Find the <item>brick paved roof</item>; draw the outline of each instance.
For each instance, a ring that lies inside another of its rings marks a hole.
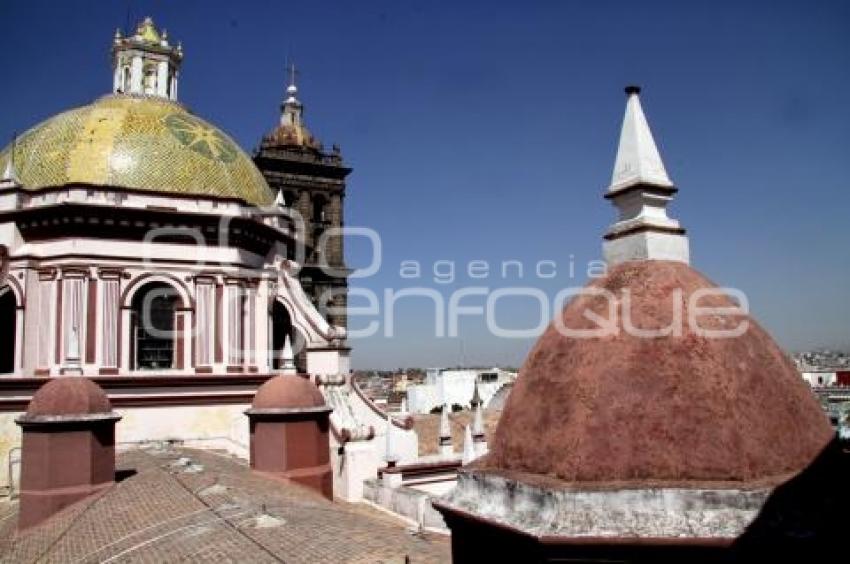
[[[74,504],[45,523],[15,537],[17,502],[0,506],[0,562],[161,562],[190,561],[319,563],[323,564],[344,562],[403,563],[407,555],[412,563],[449,562],[449,545],[445,537],[413,535],[397,520],[367,506],[328,501],[309,490],[252,474],[245,463],[216,453],[185,449],[134,449],[118,456],[119,475],[126,477],[102,495]]]

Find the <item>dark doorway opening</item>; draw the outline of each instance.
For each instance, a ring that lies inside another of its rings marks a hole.
[[[16,344],[16,300],[14,294],[8,286],[0,289],[0,374],[14,373],[15,348]]]
[[[306,373],[306,353],[303,338],[299,332],[294,329],[289,312],[285,306],[279,301],[275,301],[272,307],[272,368],[279,371],[283,366],[283,360],[282,355],[286,336],[289,336],[294,356],[294,360],[298,373]]]

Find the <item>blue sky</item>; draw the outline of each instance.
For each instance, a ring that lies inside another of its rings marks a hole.
[[[643,86],[643,104],[668,170],[681,190],[670,212],[689,229],[693,265],[719,284],[740,288],[748,295],[753,313],[784,347],[850,346],[850,251],[848,245],[850,134],[850,2],[656,2],[304,2],[124,1],[64,3],[28,0],[1,3],[5,47],[0,58],[4,75],[0,135],[10,136],[63,109],[91,101],[110,89],[109,47],[114,28],[150,15],[184,45],[186,56],[180,87],[181,101],[251,149],[276,120],[288,56],[302,69],[299,84],[309,126],[327,145],[338,143],[353,169],[346,204],[347,224],[377,229],[383,241],[382,268],[375,276],[352,281],[352,285],[377,292],[414,286],[434,288],[446,297],[465,286],[539,288],[551,297],[561,288],[585,283],[584,264],[601,256],[601,234],[616,216],[601,194],[609,180],[625,101],[622,87],[633,82]],[[489,334],[482,319],[464,318],[457,338],[435,338],[433,308],[426,300],[399,301],[393,339],[379,335],[353,340],[355,367],[472,364],[520,364],[534,339],[500,339]],[[497,323],[506,328],[533,328],[539,307],[527,297],[500,300]],[[458,272],[454,284],[435,284],[432,268],[438,260],[454,261]],[[369,261],[369,248],[361,239],[349,241],[348,259],[355,267]],[[472,280],[461,273],[472,259],[489,261],[491,276]],[[424,272],[418,281],[399,278],[402,260],[418,260]],[[538,279],[530,273],[541,259],[558,263],[556,278]],[[525,277],[500,277],[501,261],[518,260],[525,265]],[[469,298],[465,305],[482,305],[484,299]],[[576,277],[569,277],[569,261],[576,263]]]

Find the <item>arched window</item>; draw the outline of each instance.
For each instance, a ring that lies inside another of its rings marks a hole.
[[[13,292],[8,286],[0,287],[0,374],[14,373],[14,368],[16,337],[16,300]]]
[[[170,285],[160,282],[151,282],[139,288],[133,297],[131,308],[131,329],[132,365],[134,369],[141,370],[169,369],[175,367],[175,320],[176,308],[179,298],[177,291]]]
[[[313,212],[312,213],[312,218],[314,222],[326,222],[326,209],[327,201],[324,196],[320,195],[314,195],[312,199]]]
[[[143,78],[143,90],[145,94],[155,94],[157,91],[157,67],[153,64],[149,64],[144,67]]]
[[[272,318],[272,369],[279,370],[283,368],[283,352],[285,341],[285,336],[289,336],[294,355],[294,359],[297,371],[300,373],[306,372],[306,355],[303,336],[292,326],[291,318],[287,309],[281,302],[276,300],[273,305],[271,314]]]

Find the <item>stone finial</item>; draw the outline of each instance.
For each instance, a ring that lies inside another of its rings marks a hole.
[[[666,208],[677,190],[667,174],[640,103],[638,87],[630,86],[625,89],[628,97],[612,179],[605,196],[618,208],[620,217],[608,230],[604,237],[603,251],[605,259],[610,266],[633,260],[668,260],[689,263],[688,239],[678,221],[667,216]]]
[[[441,413],[439,435],[438,443],[440,454],[444,456],[449,456],[453,455],[453,450],[451,428],[449,417],[449,406],[446,402],[443,406]]]
[[[625,189],[638,184],[650,184],[672,188],[674,186],[666,171],[642,108],[639,97],[640,87],[630,86],[625,89],[627,96],[627,102],[611,184],[607,191],[612,192]]]
[[[483,411],[482,404],[479,402],[473,409],[473,413],[472,436],[476,457],[486,454],[488,450],[484,425],[483,420]]]
[[[14,151],[14,141],[13,146],[7,159],[3,172],[2,177],[0,177],[0,184],[4,185],[19,186],[21,185],[13,160],[12,155]]]
[[[469,425],[465,425],[462,460],[462,464],[465,465],[473,461],[477,457],[476,454],[471,430]]]
[[[474,408],[483,404],[483,402],[480,396],[479,389],[479,383],[477,377],[474,384],[473,396],[470,401],[470,405]]]
[[[66,361],[63,372],[64,374],[73,375],[82,375],[82,371],[80,345],[80,336],[78,328],[75,326],[71,326],[68,342],[68,348],[66,357]]]
[[[282,354],[282,370],[283,374],[296,374],[297,372],[294,360],[294,356],[289,335],[286,334]]]
[[[398,462],[398,457],[395,451],[392,416],[387,412],[386,423],[386,432],[385,437],[386,441],[385,446],[385,459],[388,465],[391,466]]]

